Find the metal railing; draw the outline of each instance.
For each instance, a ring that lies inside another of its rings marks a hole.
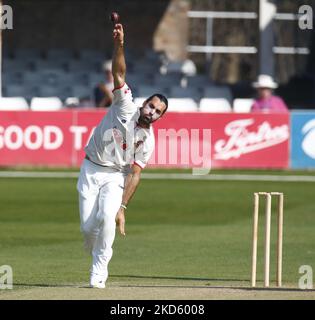
[[[202,18],[207,19],[206,29],[206,45],[187,45],[187,51],[193,53],[204,53],[208,54],[215,53],[227,53],[250,54],[255,54],[259,51],[256,47],[252,46],[216,46],[212,45],[213,33],[213,19],[251,19],[255,20],[259,18],[256,12],[238,12],[216,11],[188,11],[188,18]],[[309,49],[306,47],[289,47],[273,46],[273,53],[278,54],[297,54],[306,55],[310,53]],[[281,20],[292,21],[300,19],[303,15],[298,14],[284,13],[276,13],[274,16],[274,20]]]

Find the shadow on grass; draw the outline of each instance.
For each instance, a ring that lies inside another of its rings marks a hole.
[[[297,288],[288,288],[284,287],[278,288],[279,287],[270,288],[266,288],[262,287],[258,288],[243,287],[239,286],[220,286],[206,285],[202,286],[194,285],[196,286],[190,285],[192,286],[180,285],[115,285],[115,287],[144,288],[172,288],[193,289],[223,289],[236,290],[253,291],[280,292],[315,292],[315,290],[313,289],[305,289],[305,290]]]
[[[248,280],[238,279],[222,279],[216,278],[218,279],[204,278],[185,277],[165,276],[151,276],[129,275],[111,275],[110,278],[117,278],[148,279],[170,280],[175,280],[196,281],[210,281],[239,282],[246,281]],[[81,286],[73,284],[74,285],[68,284],[50,284],[28,283],[17,283],[13,285],[15,286],[24,287],[52,287],[61,288],[65,287],[82,288],[89,288],[88,284],[85,286]]]
[[[146,279],[151,279],[170,280],[177,280],[196,281],[215,281],[234,282],[240,282],[247,281],[249,280],[239,279],[230,279],[210,278],[205,278],[185,277],[165,276],[149,276],[131,275],[111,275],[112,278],[127,278]]]
[[[68,284],[61,284],[63,285],[55,284],[49,284],[31,283],[15,283],[14,282],[13,287],[25,287],[30,288],[30,287],[49,288],[90,288],[90,286],[86,285]]]
[[[206,289],[208,288],[227,289],[231,289],[251,291],[276,291],[299,292],[315,292],[315,289],[305,289],[305,290],[297,288],[276,287],[272,287],[266,288],[266,287],[230,286],[218,286],[207,284],[200,286],[193,285],[189,286],[183,285],[137,285],[132,284],[128,285],[116,285],[122,287],[148,287],[155,288],[153,287],[160,288],[202,288]],[[205,278],[183,277],[157,276],[150,276],[128,275],[112,275],[112,277],[119,278],[127,278],[150,279],[175,280],[203,281],[224,282],[244,282],[249,283],[249,280],[239,279],[233,279],[211,278]]]
[[[271,287],[267,288],[263,287],[235,286],[231,285],[223,286],[224,285],[218,286],[209,284],[199,285],[177,285],[141,284],[115,284],[109,287],[115,288],[113,287],[146,288],[187,288],[220,289],[230,289],[252,291],[264,291],[303,292],[315,292],[315,289],[305,289],[281,287]],[[244,282],[249,285],[249,280],[239,279],[208,278],[183,277],[165,276],[152,276],[130,275],[112,275],[110,278],[152,279],[167,280],[202,281],[224,282],[228,283],[233,282]],[[22,287],[31,287],[54,288],[71,288],[90,289],[89,285],[62,284],[50,284],[18,283],[13,286]],[[261,280],[261,285],[263,282]]]

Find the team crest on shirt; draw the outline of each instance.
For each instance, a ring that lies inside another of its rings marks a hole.
[[[113,137],[116,144],[119,145],[122,150],[127,150],[127,141],[126,139],[120,130],[115,126],[114,126],[112,130],[113,134]],[[140,138],[137,142],[134,142],[134,149],[135,151],[142,147],[143,147],[144,144],[147,138],[147,136],[144,136]],[[136,133],[135,139],[136,141],[138,135]]]
[[[124,92],[126,95],[130,90],[130,88],[128,86]]]
[[[144,135],[143,140],[138,140],[138,141],[134,143],[135,150],[136,150],[141,147],[142,147],[147,138],[147,136],[145,136]]]
[[[113,136],[116,143],[120,146],[122,150],[126,150],[127,148],[126,140],[120,130],[115,127],[113,129]]]

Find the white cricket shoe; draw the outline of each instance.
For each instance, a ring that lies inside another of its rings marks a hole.
[[[100,276],[98,275],[92,274],[90,278],[90,287],[93,288],[97,288],[102,289],[106,287],[106,284],[105,286],[106,279],[104,279],[104,276]]]
[[[106,287],[105,282],[104,280],[99,280],[101,281],[91,281],[90,283],[90,287],[93,288],[97,288],[102,289]]]

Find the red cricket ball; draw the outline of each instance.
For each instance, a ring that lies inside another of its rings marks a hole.
[[[113,24],[114,24],[118,23],[119,19],[119,16],[117,12],[112,12],[110,16],[110,18]]]

